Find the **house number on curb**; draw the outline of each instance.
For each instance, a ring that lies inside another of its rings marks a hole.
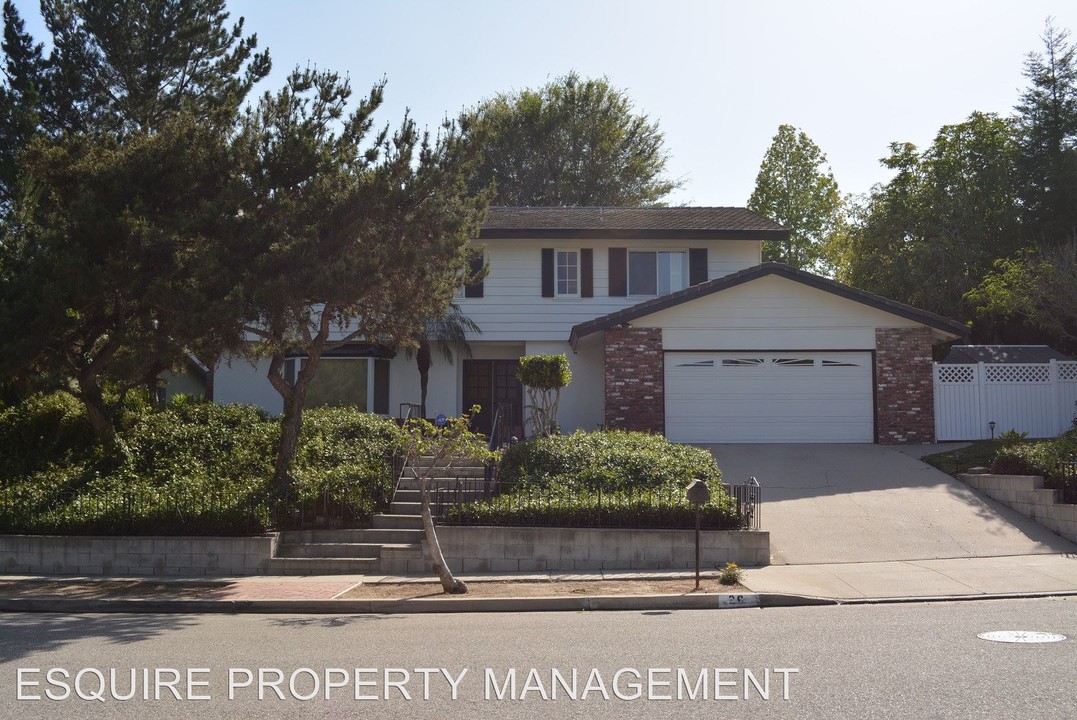
[[[759,607],[759,596],[756,594],[723,594],[719,596],[719,608],[728,608]]]
[[[996,642],[1019,643],[1048,643],[1064,641],[1068,638],[1062,634],[1030,631],[995,631],[978,634],[978,638]]]

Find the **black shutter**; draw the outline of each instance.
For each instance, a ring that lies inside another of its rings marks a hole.
[[[554,249],[541,249],[541,285],[542,297],[555,297],[554,266]]]
[[[480,298],[484,297],[484,282],[480,278],[477,282],[465,286],[464,295],[465,298]],[[472,257],[469,272],[470,277],[481,277],[484,269],[484,260],[483,255],[479,254]]]
[[[580,254],[580,285],[581,297],[586,298],[594,297],[593,286],[593,249],[581,249]]]
[[[627,297],[627,275],[628,271],[627,262],[627,248],[609,248],[609,290],[608,295],[611,297]]]
[[[707,281],[708,277],[708,252],[706,248],[689,250],[689,285],[696,285]]]

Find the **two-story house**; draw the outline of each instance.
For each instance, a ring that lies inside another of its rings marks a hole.
[[[470,338],[474,356],[448,364],[436,356],[430,379],[427,414],[456,414],[476,403],[484,408],[477,424],[484,428],[498,403],[512,404],[516,425],[523,425],[525,395],[514,374],[520,355],[565,352],[572,368],[573,382],[563,391],[558,419],[563,431],[601,427],[650,430],[681,442],[934,442],[931,345],[963,336],[967,329],[957,322],[779,264],[761,262],[762,241],[786,239],[788,230],[743,208],[572,208],[494,207],[477,240],[489,272],[482,283],[464,288],[457,304],[483,331]],[[413,360],[358,346],[321,364],[310,404],[349,398],[369,410],[388,414],[419,397],[419,375]],[[253,402],[279,413],[280,399],[266,382],[263,368],[237,362],[216,371],[217,402]]]

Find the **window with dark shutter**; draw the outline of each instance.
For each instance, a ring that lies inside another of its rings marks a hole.
[[[628,270],[627,263],[627,248],[609,248],[609,291],[608,293],[610,297],[626,297],[628,293],[628,289],[627,274]]]
[[[580,254],[580,293],[581,297],[588,298],[593,297],[593,249],[581,249]]]
[[[541,250],[541,291],[542,297],[555,297],[555,283],[554,279],[555,267],[555,253],[553,249],[545,248]]]
[[[689,250],[689,285],[696,285],[708,281],[708,251],[706,248]]]

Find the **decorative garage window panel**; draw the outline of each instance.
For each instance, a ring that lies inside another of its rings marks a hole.
[[[760,367],[764,365],[766,361],[762,358],[728,358],[722,360],[722,367]]]
[[[677,367],[692,368],[715,368],[715,360],[705,360],[707,361],[691,362],[677,364]]]
[[[995,435],[1014,429],[1035,438],[1054,437],[1070,427],[1074,419],[1077,396],[1077,362],[1067,361],[1036,364],[1006,364],[934,365],[934,376],[936,434],[939,441],[989,439],[993,422]]]

